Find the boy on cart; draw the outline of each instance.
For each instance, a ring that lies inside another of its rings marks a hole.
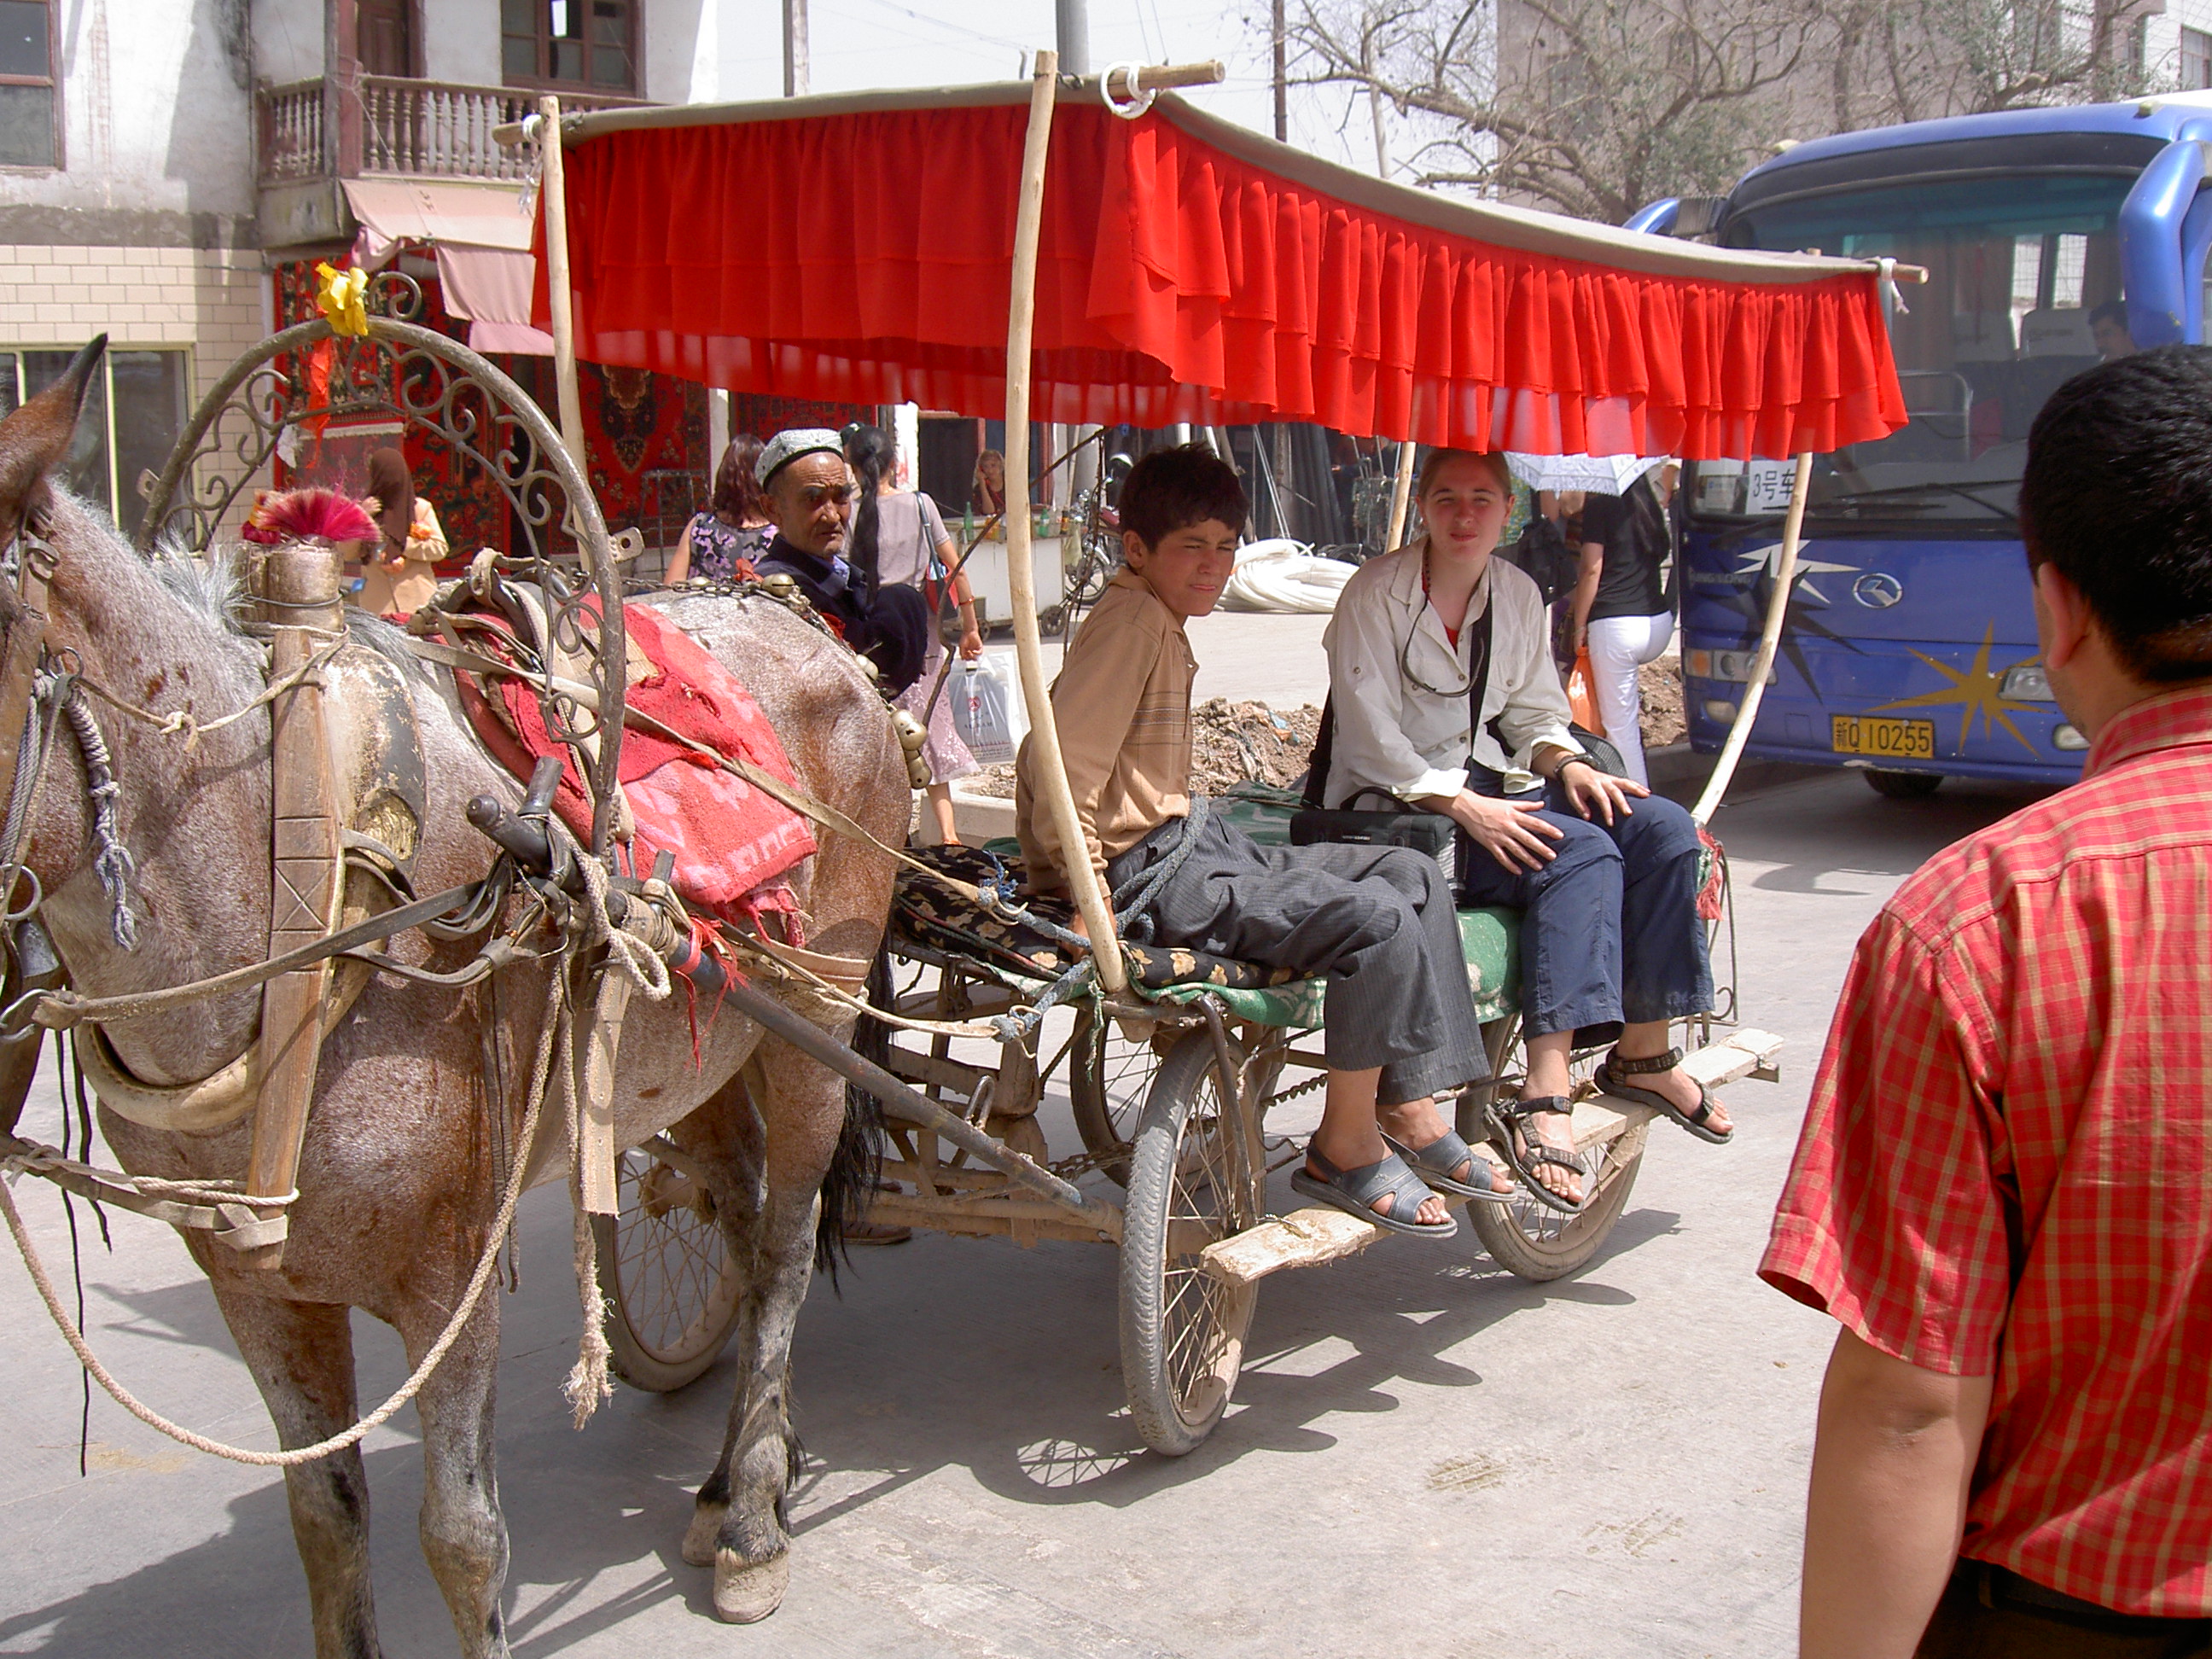
[[[1192,801],[1191,690],[1196,667],[1183,624],[1213,610],[1230,573],[1249,503],[1236,473],[1206,447],[1188,445],[1148,454],[1128,476],[1119,501],[1125,561],[1070,645],[1052,695],[1061,750],[1085,845],[1066,848],[1036,793],[1033,744],[1024,743],[1017,764],[1018,834],[1032,887],[1044,896],[1066,896],[1073,859],[1087,858],[1118,912],[1160,879],[1133,926],[1156,941],[1325,978],[1325,1112],[1291,1183],[1301,1193],[1400,1231],[1444,1238],[1457,1226],[1437,1192],[1497,1201],[1510,1196],[1510,1182],[1449,1127],[1435,1097],[1490,1074],[1463,962],[1451,887],[1434,860],[1410,849],[1349,845],[1263,847]]]

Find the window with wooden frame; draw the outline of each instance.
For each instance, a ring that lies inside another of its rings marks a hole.
[[[502,76],[507,84],[578,88],[620,94],[638,91],[635,58],[638,0],[501,0]]]
[[[0,0],[0,167],[53,169],[62,164],[52,0]]]
[[[169,458],[187,420],[188,354],[176,349],[119,348],[108,350],[89,386],[60,476],[76,495],[109,513],[125,533],[135,533],[146,509],[139,485],[143,474],[158,474]],[[76,345],[50,348],[0,347],[0,415],[10,411],[61,377],[76,356]]]
[[[2179,28],[2179,86],[2183,90],[2212,88],[2212,33],[2186,27]]]

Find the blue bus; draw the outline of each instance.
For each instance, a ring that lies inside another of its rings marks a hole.
[[[1745,174],[1726,198],[1654,202],[1629,222],[1639,232],[1711,235],[1723,246],[1894,259],[1928,270],[1926,284],[1905,287],[1890,328],[1910,424],[1887,438],[1815,458],[1799,562],[1778,657],[1747,750],[1754,757],[1859,768],[1883,794],[1924,795],[1948,775],[2063,783],[2078,777],[2086,742],[2053,703],[2039,662],[2015,510],[2030,422],[2059,383],[2108,354],[2205,337],[2207,256],[2212,250],[2212,183],[2202,143],[2212,138],[2212,94],[2180,94],[2133,103],[2033,110],[1916,123],[1805,142]],[[1717,750],[1738,710],[1773,585],[1791,464],[1756,461],[1688,466],[1682,481],[1681,643],[1689,737],[1699,750]]]

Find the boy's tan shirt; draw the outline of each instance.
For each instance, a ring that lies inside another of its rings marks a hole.
[[[1107,860],[1128,849],[1164,821],[1188,814],[1192,748],[1190,701],[1196,665],[1181,619],[1165,607],[1140,578],[1125,569],[1116,574],[1076,635],[1051,692],[1062,755],[1093,868],[1103,873]],[[1061,839],[1036,789],[1032,740],[1024,740],[1017,764],[1017,831],[1031,886],[1039,894],[1065,897],[1068,890]]]

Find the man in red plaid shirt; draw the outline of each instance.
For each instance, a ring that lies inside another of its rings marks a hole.
[[[1943,852],[1902,886],[1859,942],[1761,1274],[1842,1324],[1825,1381],[1810,1486],[1802,1605],[1802,1653],[1812,1659],[2171,1656],[2212,1654],[2212,348],[2157,349],[2088,370],[2063,386],[2034,422],[2021,501],[2044,665],[2061,708],[2093,744],[2082,782]]]

